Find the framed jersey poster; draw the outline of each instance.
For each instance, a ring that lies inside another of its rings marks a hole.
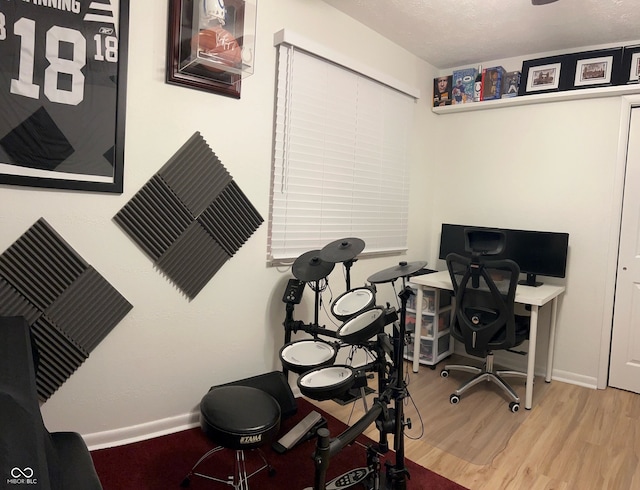
[[[129,0],[0,0],[0,184],[121,193],[123,189],[123,176],[125,105]]]

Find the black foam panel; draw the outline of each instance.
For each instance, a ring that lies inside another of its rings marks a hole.
[[[220,269],[240,248],[264,221],[200,134],[196,132],[134,196],[115,216],[114,220],[154,263],[162,273],[180,289],[189,299],[193,299]]]
[[[40,359],[36,376],[37,389],[41,401],[48,399],[78,368],[95,348],[131,309],[132,305],[71,247],[42,217],[0,256],[0,316],[23,316],[31,328]]]

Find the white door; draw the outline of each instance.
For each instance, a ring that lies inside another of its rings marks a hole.
[[[626,390],[640,393],[640,108],[632,108],[631,117],[625,179],[621,228],[611,348],[609,385]]]

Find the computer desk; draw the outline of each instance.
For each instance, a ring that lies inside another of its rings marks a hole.
[[[531,315],[526,385],[525,404],[525,409],[531,409],[532,405],[534,374],[536,350],[539,308],[551,302],[551,314],[548,345],[548,351],[545,381],[550,383],[552,372],[554,351],[558,297],[565,292],[565,286],[543,284],[537,287],[518,285],[516,291],[515,302],[531,306]],[[411,277],[410,283],[451,291],[453,290],[451,279],[448,270],[434,273]]]

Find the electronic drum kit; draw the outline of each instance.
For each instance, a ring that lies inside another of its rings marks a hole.
[[[298,282],[299,294],[296,300],[286,293],[283,300],[287,305],[287,314],[284,322],[285,342],[279,353],[285,374],[290,371],[298,375],[297,384],[302,394],[314,400],[338,399],[355,387],[360,387],[366,413],[361,419],[336,438],[330,439],[325,429],[317,429],[318,440],[314,460],[316,467],[314,490],[328,490],[332,488],[349,488],[336,483],[337,479],[326,485],[325,477],[329,459],[357,437],[374,421],[381,433],[380,442],[374,450],[367,450],[368,468],[355,470],[350,477],[353,483],[362,482],[367,489],[385,489],[402,490],[406,488],[407,471],[404,465],[404,428],[411,421],[405,421],[402,410],[403,400],[408,394],[402,372],[406,327],[406,303],[412,292],[405,281],[426,266],[426,262],[404,262],[371,275],[367,280],[368,285],[351,289],[350,270],[365,247],[364,241],[357,238],[344,238],[330,243],[320,250],[313,250],[298,257],[292,266],[292,273]],[[338,262],[345,267],[346,290],[331,303],[331,314],[342,323],[335,331],[318,324],[320,301],[320,281],[325,281]],[[308,324],[293,319],[294,305],[298,303],[304,283],[311,283],[315,293],[315,309],[314,322]],[[402,278],[403,288],[399,295],[401,302],[399,323],[397,308],[376,306],[376,284],[393,283]],[[374,360],[358,369],[345,364],[335,364],[339,349],[346,346],[367,349]],[[396,464],[392,467],[388,464],[386,474],[381,475],[377,462],[378,454],[387,451],[386,436],[394,433],[394,448],[396,452]],[[364,399],[367,371],[378,373],[378,396],[369,410]],[[291,341],[291,333],[300,330],[309,333],[311,338]],[[393,323],[393,335],[386,334],[385,327]],[[354,474],[362,475],[361,480],[353,481]],[[386,407],[393,401],[394,408]]]

